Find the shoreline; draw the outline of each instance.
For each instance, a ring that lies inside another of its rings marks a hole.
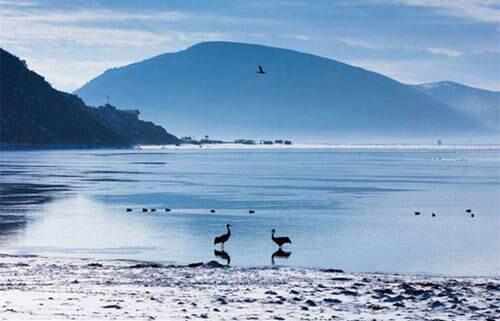
[[[339,267],[319,266],[308,266],[279,264],[271,265],[267,264],[250,266],[233,264],[227,265],[220,259],[215,258],[206,262],[191,262],[187,263],[172,261],[163,261],[147,260],[128,258],[106,258],[87,256],[73,256],[51,255],[27,253],[0,252],[0,267],[3,258],[38,258],[46,260],[58,260],[69,261],[73,260],[82,261],[88,261],[113,264],[113,262],[129,263],[133,265],[138,265],[157,266],[160,268],[184,268],[193,267],[190,265],[199,265],[206,264],[210,262],[217,262],[221,268],[242,269],[240,270],[250,269],[259,270],[284,268],[288,269],[309,270],[313,271],[336,270],[342,273],[356,274],[389,275],[422,278],[434,277],[435,278],[440,278],[481,279],[498,279],[500,282],[500,274],[496,275],[492,274],[447,274],[435,272],[418,271],[412,272],[388,271],[353,271],[345,270]]]
[[[187,143],[179,144],[154,145],[140,144],[120,144],[110,145],[88,144],[6,144],[0,143],[0,151],[8,152],[11,151],[63,151],[74,150],[78,151],[85,150],[208,150],[305,150],[391,150],[440,150],[444,151],[457,150],[500,150],[500,144],[445,144],[441,145],[431,144],[377,143],[370,144],[322,143],[295,143],[291,145],[279,144],[268,145],[260,144],[253,145],[249,144],[225,143],[203,144],[191,144]]]
[[[445,144],[441,145],[429,144],[346,144],[312,143],[298,143],[290,145],[280,144],[267,145],[261,144],[252,145],[231,143],[222,143],[220,144],[203,144],[199,145],[195,144],[167,145],[136,145],[133,149],[142,150],[229,150],[301,150],[299,149],[312,150],[314,149],[319,150],[441,150],[445,151],[454,150],[500,150],[500,144]]]
[[[500,312],[500,277],[458,277],[381,273],[352,273],[331,269],[283,267],[225,267],[213,262],[188,266],[166,265],[130,260],[102,260],[71,258],[51,258],[33,255],[16,255],[0,254],[0,308],[2,319],[9,320],[99,319],[182,320],[190,319],[243,320],[388,320],[392,319],[445,320],[493,320]]]

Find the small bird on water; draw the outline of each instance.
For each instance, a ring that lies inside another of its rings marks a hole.
[[[284,244],[288,243],[291,244],[292,242],[289,237],[286,236],[282,237],[275,237],[275,229],[272,229],[272,237],[271,237],[274,242],[281,248]]]
[[[262,66],[260,65],[259,64],[257,73],[260,74],[266,74],[266,72],[264,71]]]
[[[228,233],[215,237],[214,241],[214,245],[221,243],[221,248],[224,249],[224,243],[228,241],[231,235],[231,233],[230,229],[231,225],[230,224],[226,224],[227,232]]]

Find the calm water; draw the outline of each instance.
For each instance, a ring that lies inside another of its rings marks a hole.
[[[214,256],[213,237],[225,232],[225,223],[233,224],[233,237],[224,247],[233,265],[270,266],[276,247],[270,239],[270,229],[277,228],[277,235],[288,235],[294,242],[284,250],[292,252],[288,258],[274,257],[277,265],[335,267],[351,271],[422,272],[458,275],[500,275],[500,150],[343,150],[175,150],[10,151],[0,153],[1,184],[0,253],[32,253],[53,256],[73,256],[99,258],[126,258],[167,262],[186,263],[216,259],[225,264],[224,258]],[[141,213],[141,207],[159,208],[155,213]],[[471,207],[477,216],[471,219],[464,211]],[[166,207],[173,208],[169,214],[160,210]],[[415,210],[422,211],[421,217],[412,215]],[[125,207],[132,207],[135,211],[127,213]]]

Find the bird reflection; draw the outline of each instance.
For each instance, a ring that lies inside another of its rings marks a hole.
[[[231,261],[231,257],[230,256],[227,252],[223,250],[219,251],[220,250],[214,250],[214,255],[217,257],[222,259],[226,261],[226,265],[229,266]]]
[[[275,265],[275,258],[282,258],[287,259],[291,256],[292,252],[290,251],[285,251],[280,248],[281,249],[279,249],[273,253],[271,259],[272,265]]]

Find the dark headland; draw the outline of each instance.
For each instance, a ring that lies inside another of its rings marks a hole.
[[[139,112],[135,110],[120,110],[108,104],[96,108],[88,106],[77,96],[54,89],[43,77],[28,69],[24,61],[0,48],[0,147],[5,148],[80,148],[103,147],[125,147],[137,144],[174,144],[180,142],[177,137],[169,133],[163,127],[139,119]]]

